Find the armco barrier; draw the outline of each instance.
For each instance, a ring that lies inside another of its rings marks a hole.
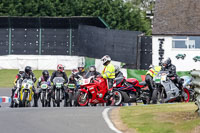
[[[0,96],[0,103],[10,103],[11,102],[11,98],[6,96]]]
[[[191,72],[192,78],[193,76],[193,81],[192,82],[194,86],[195,93],[196,97],[195,102],[198,107],[198,110],[197,110],[200,116],[200,70],[194,70]]]

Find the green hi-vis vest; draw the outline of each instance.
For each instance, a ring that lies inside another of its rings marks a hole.
[[[147,71],[146,75],[151,75],[149,76],[155,77],[161,69],[161,66],[156,66]]]
[[[106,78],[110,79],[114,79],[115,77],[115,68],[113,64],[109,63],[106,67],[105,65],[103,72],[102,70],[102,75],[104,79],[108,79]]]

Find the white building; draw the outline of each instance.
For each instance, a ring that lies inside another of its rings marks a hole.
[[[163,44],[164,54],[164,60],[169,57],[171,58],[172,62],[172,64],[176,65],[177,69],[177,71],[189,71],[193,69],[200,69],[200,8],[200,4],[199,0],[156,0],[155,10],[153,23],[152,40],[153,65],[158,65],[159,63],[159,59],[158,61],[159,55],[158,51],[159,49],[159,40],[157,39],[161,39],[164,38],[165,40]],[[185,57],[183,59],[181,58],[177,59],[178,54],[180,58],[181,57]]]

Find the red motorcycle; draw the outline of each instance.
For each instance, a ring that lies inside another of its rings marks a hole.
[[[77,95],[77,102],[79,106],[87,106],[88,104],[89,103],[94,106],[99,103],[107,103],[105,104],[110,105],[114,102],[111,100],[109,100],[113,98],[106,98],[107,92],[108,92],[107,81],[104,79],[100,77],[97,78],[91,77],[87,79],[81,79],[83,80],[79,81],[80,87],[79,91]],[[111,87],[110,92],[112,89]]]
[[[136,102],[142,100],[144,104],[146,104],[150,103],[150,93],[148,88],[145,82],[138,83],[140,82],[137,79],[133,78],[125,79],[125,77],[118,77],[120,78],[116,78],[115,81],[113,88],[114,93],[114,97],[118,96],[117,97],[119,98],[113,98],[117,101],[115,101],[115,105],[118,106],[122,104],[123,103],[129,103]]]

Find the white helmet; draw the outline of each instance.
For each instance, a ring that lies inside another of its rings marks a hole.
[[[78,69],[80,67],[84,68],[85,64],[83,62],[79,62],[78,65]]]
[[[155,66],[151,64],[149,67],[149,69],[153,68]]]
[[[102,57],[101,60],[102,62],[103,60],[103,65],[104,65],[109,61],[111,61],[111,57],[108,55],[106,55]]]
[[[24,72],[24,69],[23,68],[19,68],[19,72]]]

